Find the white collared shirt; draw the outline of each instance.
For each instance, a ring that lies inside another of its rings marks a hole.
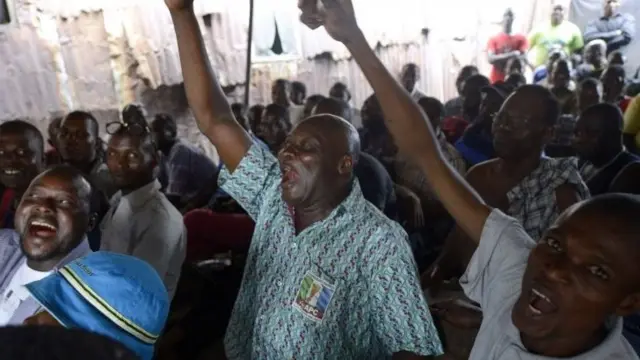
[[[485,222],[479,245],[470,262],[467,269],[460,282],[467,296],[481,305],[483,312],[483,320],[470,356],[469,360],[554,360],[559,358],[546,357],[529,353],[521,342],[519,331],[512,322],[512,310],[521,292],[522,280],[527,264],[529,254],[536,244],[517,221],[498,210],[494,210]],[[589,351],[571,358],[573,360],[607,360],[638,359],[632,347],[622,335],[622,318],[617,318],[611,326],[604,341]]]
[[[123,196],[121,191],[117,192],[111,199],[111,208],[104,218],[100,226],[102,231],[101,250],[131,255],[145,261],[154,267],[162,278],[171,299],[173,297],[179,278],[186,251],[186,230],[184,226],[182,214],[178,211],[160,191],[160,183],[156,180],[143,187]]]

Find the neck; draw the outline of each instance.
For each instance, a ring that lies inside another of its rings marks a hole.
[[[618,156],[623,150],[622,144],[618,146],[613,146],[607,149],[602,149],[598,152],[598,156],[594,157],[589,160],[595,167],[600,168],[606,165],[610,162],[614,160],[616,156]]]
[[[500,169],[502,173],[513,179],[523,179],[534,171],[540,164],[541,157],[540,153],[523,158],[513,159],[507,159],[501,158],[501,165]]]
[[[605,327],[603,326],[594,332],[582,337],[561,337],[554,335],[553,337],[541,339],[533,339],[528,337],[524,334],[520,334],[522,343],[529,352],[555,358],[559,358],[572,357],[585,352],[595,347],[604,341],[607,333]]]
[[[90,174],[98,160],[97,158],[85,163],[71,163],[71,165],[75,167],[83,173],[86,174]]]
[[[296,232],[299,233],[313,224],[327,218],[335,208],[347,198],[351,190],[351,186],[347,186],[341,191],[335,192],[334,196],[329,196],[321,197],[323,200],[312,202],[314,203],[307,206],[298,206],[294,208],[294,216]]]
[[[156,180],[155,179],[151,179],[147,181],[146,181],[143,183],[139,183],[125,188],[121,188],[120,191],[121,191],[123,195],[127,195],[148,185],[152,182]]]
[[[53,270],[57,264],[59,264],[62,259],[60,258],[54,258],[56,259],[51,259],[43,261],[37,261],[28,259],[27,262],[27,266],[32,269],[36,271],[44,272]]]
[[[165,156],[168,156],[171,150],[175,144],[176,144],[177,140],[175,140],[168,142],[166,145],[159,149]]]

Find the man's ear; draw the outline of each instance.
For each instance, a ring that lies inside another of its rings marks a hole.
[[[635,293],[628,296],[624,299],[616,310],[616,315],[621,316],[625,316],[630,315],[636,313],[640,311],[640,293]]]
[[[354,162],[352,156],[348,155],[341,157],[341,159],[338,168],[338,173],[342,175],[348,174],[352,172],[353,172],[354,166]]]
[[[95,212],[90,214],[86,233],[92,232],[97,224],[98,218],[98,214]]]

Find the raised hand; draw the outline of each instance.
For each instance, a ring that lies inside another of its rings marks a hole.
[[[194,1],[195,0],[165,0],[165,2],[170,11],[178,11],[192,8]]]
[[[310,28],[314,29],[321,25],[323,25],[330,36],[336,40],[344,43],[349,41],[351,37],[359,32],[359,30],[355,16],[353,5],[351,0],[321,0],[321,6],[316,6],[316,0],[299,0],[299,8],[302,10],[301,21]]]

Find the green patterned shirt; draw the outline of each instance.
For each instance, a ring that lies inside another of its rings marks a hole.
[[[263,148],[254,145],[231,176],[225,168],[221,173],[220,182],[224,190],[237,200],[257,223],[248,256],[241,288],[230,321],[225,340],[226,355],[230,359],[389,359],[395,352],[406,351],[422,355],[440,355],[442,348],[419,283],[417,271],[405,233],[400,226],[386,217],[364,199],[357,181],[348,197],[324,220],[316,223],[296,235],[291,214],[281,195],[281,172],[276,158]]]

